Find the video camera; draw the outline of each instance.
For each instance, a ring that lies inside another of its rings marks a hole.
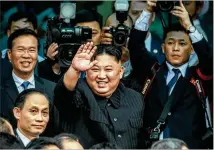
[[[45,49],[45,56],[47,56],[47,51],[49,46],[54,42],[58,44],[58,49],[57,47],[58,53],[56,59],[61,67],[68,67],[71,65],[72,61],[73,58],[81,44],[87,40],[92,38],[92,29],[88,27],[84,27],[74,26],[75,20],[74,22],[76,10],[76,4],[68,2],[62,2],[60,6],[60,17],[53,17],[49,19],[48,18],[47,27],[47,31],[46,35],[47,37]]]
[[[157,1],[157,9],[163,12],[170,12],[174,7],[175,6],[179,6],[179,1],[177,0],[170,1],[166,0],[161,0],[163,1]]]
[[[112,34],[113,38],[113,45],[118,46],[124,46],[126,44],[128,36],[129,36],[130,32],[130,28],[125,25],[124,26],[124,21],[127,20],[128,12],[129,5],[128,0],[116,0],[115,4],[114,7],[115,5],[116,14],[116,18],[119,22],[120,23],[116,26],[118,27],[113,27],[111,26],[109,31],[108,32]]]

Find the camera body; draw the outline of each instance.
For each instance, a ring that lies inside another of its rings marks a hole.
[[[174,7],[175,6],[179,6],[179,1],[175,0],[173,1],[163,0],[161,1],[157,1],[157,9],[163,12],[170,12]]]
[[[84,27],[74,26],[70,23],[65,23],[62,19],[58,19],[55,17],[48,19],[46,38],[47,37],[45,49],[45,57],[49,46],[54,42],[58,44],[58,53],[56,57],[56,59],[61,67],[69,67],[71,64],[73,58],[76,53],[76,52],[81,44],[89,39],[92,39],[92,29],[88,27]]]
[[[110,33],[112,34],[113,38],[113,45],[118,46],[124,46],[126,44],[128,36],[130,35],[130,28],[126,26],[123,24],[118,24],[118,26],[116,27],[112,27],[111,25],[109,32]]]
[[[74,11],[71,11],[70,8],[74,8],[74,4],[73,6],[72,3],[64,3],[62,4],[61,5],[60,16],[58,17],[53,17],[48,19],[47,26],[46,39],[44,55],[47,56],[47,51],[49,46],[54,42],[58,44],[58,49],[57,47],[58,53],[55,57],[55,60],[59,62],[60,67],[66,67],[66,68],[70,66],[72,62],[72,60],[78,49],[80,45],[89,39],[92,39],[92,29],[88,27],[84,27],[74,26],[75,22],[74,17]],[[69,9],[70,13],[68,14],[66,10]]]
[[[115,3],[114,8],[115,6],[116,14],[116,18],[119,22],[119,24],[115,27],[113,27],[111,26],[109,31],[106,31],[112,34],[113,38],[113,42],[112,44],[116,46],[124,46],[126,44],[128,36],[130,35],[130,28],[128,26],[124,25],[124,21],[126,21],[127,20],[128,12],[129,5],[128,0],[116,0]]]

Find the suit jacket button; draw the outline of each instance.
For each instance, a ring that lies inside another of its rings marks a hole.
[[[170,117],[171,113],[171,112],[169,112],[168,114]]]

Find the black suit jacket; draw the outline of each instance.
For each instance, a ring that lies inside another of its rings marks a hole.
[[[15,100],[19,93],[11,73],[8,79],[2,82],[1,89],[1,97],[0,102],[1,106],[0,115],[9,120],[13,127],[15,129],[17,125],[17,122],[13,114],[13,111]],[[50,119],[48,124],[44,133],[44,135],[49,136],[50,136],[54,135],[58,133],[58,127],[59,117],[57,109],[53,106],[53,92],[55,85],[55,83],[49,81],[36,76],[35,77],[35,88],[42,90],[44,92],[49,96],[50,100],[51,107],[50,114]]]
[[[195,87],[190,81],[192,77],[200,79],[204,82],[209,82],[208,78],[212,77],[212,56],[209,55],[209,49],[205,40],[204,39],[199,42],[193,44],[194,49],[199,57],[199,63],[197,67],[188,68],[185,77],[180,77],[176,84],[172,93],[173,101],[171,109],[171,114],[167,118],[166,123],[170,129],[170,133],[171,137],[178,138],[184,140],[190,148],[200,148],[201,144],[201,138],[205,133],[206,129],[205,124],[205,114],[203,110],[201,101],[200,101]],[[130,57],[133,69],[132,75],[130,78],[130,82],[125,82],[127,86],[129,86],[141,92],[145,81],[147,76],[151,73],[151,69],[156,61],[146,50],[144,44],[141,40],[146,38],[146,32],[140,31],[134,29],[131,34],[129,43]],[[166,76],[168,69],[165,63],[160,65],[160,69],[157,73],[151,86],[145,98],[144,126],[146,128],[150,127],[153,128],[157,126],[157,121],[161,114],[163,110],[164,106],[168,99],[168,94],[166,84]],[[196,71],[199,69],[207,78],[201,78]],[[162,129],[164,129],[164,125]]]
[[[62,116],[65,124],[63,125],[66,132],[72,132],[80,137],[80,141],[84,148],[90,148],[92,145],[103,142],[109,142],[114,143],[121,148],[143,148],[143,140],[141,135],[141,131],[143,123],[142,121],[143,109],[144,108],[143,103],[142,96],[138,93],[131,89],[127,88],[120,84],[117,89],[108,100],[108,104],[112,104],[107,106],[107,99],[104,97],[100,97],[93,94],[85,80],[81,80],[78,84],[73,92],[67,90],[64,85],[62,80],[60,80],[57,85],[55,90],[55,94],[54,103],[58,109],[61,117]]]

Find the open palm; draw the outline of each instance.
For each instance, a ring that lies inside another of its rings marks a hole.
[[[96,50],[96,46],[94,47],[93,48],[93,43],[91,42],[86,43],[88,44],[81,45],[77,52],[72,61],[72,67],[76,70],[81,71],[85,71],[89,69],[95,64],[98,62],[96,60],[92,61],[91,62],[91,57],[92,57]]]

